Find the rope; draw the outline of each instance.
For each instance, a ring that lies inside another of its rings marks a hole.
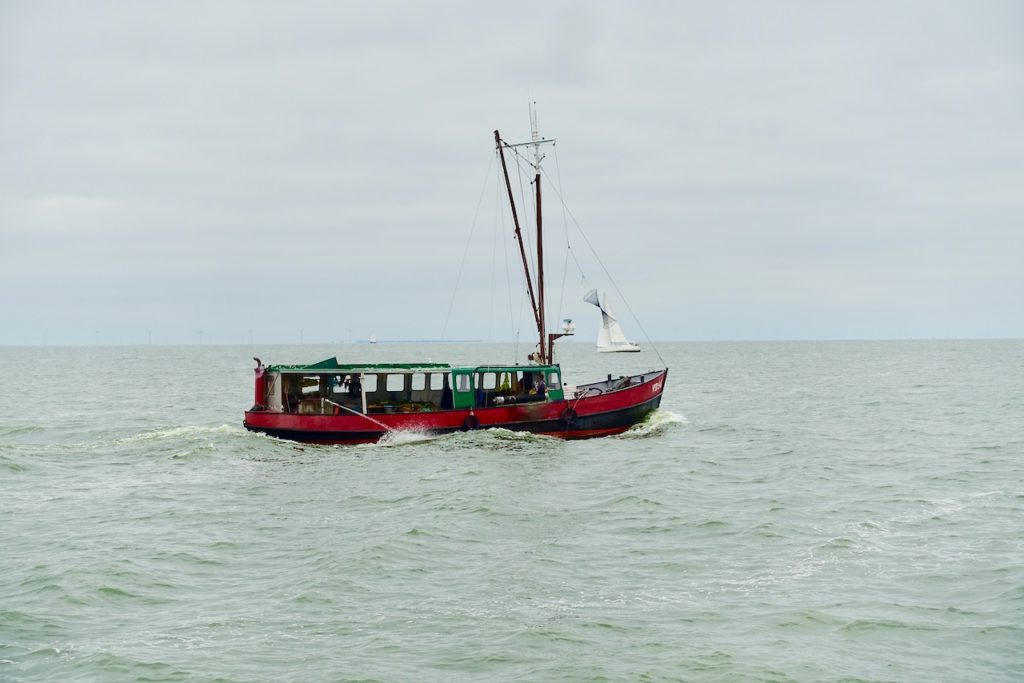
[[[365,419],[383,428],[386,432],[390,432],[391,428],[384,424],[364,414],[325,398],[324,401],[328,403]]]
[[[527,204],[523,181],[524,175],[531,178],[527,184],[533,185],[532,177],[525,171],[524,164],[533,170],[532,164],[515,148],[506,148],[511,149],[516,166],[521,198],[520,199],[522,206],[531,208],[530,216],[535,228],[536,204],[534,193],[530,192],[530,203]],[[513,360],[517,359],[519,354],[519,338],[521,333],[523,312],[528,289],[526,281],[530,274],[523,273],[523,286],[520,301],[519,324],[515,334],[514,355]],[[538,271],[538,266],[536,260],[536,252],[530,240],[530,236],[533,231],[526,229],[521,232],[529,262],[535,275]]]
[[[488,323],[487,338],[489,342],[493,342],[493,323],[495,307],[496,290],[495,285],[497,267],[496,269],[497,247],[500,233],[497,227],[497,215],[493,232],[491,261],[490,264],[490,297],[488,311]],[[496,202],[496,208],[500,208],[500,202]],[[505,240],[502,240],[503,245]]]
[[[563,217],[563,228],[566,244],[566,252],[563,264],[563,274],[561,286],[557,320],[560,322],[562,319],[565,293],[566,289],[565,284],[567,276],[569,255],[571,250],[569,242],[568,223],[566,213],[565,203],[561,201]],[[555,161],[556,177],[560,191],[562,187],[560,176],[560,167],[558,161],[557,144],[552,143]]]
[[[527,229],[521,231],[522,238],[525,242],[525,249],[530,261],[533,273],[537,273],[537,267],[534,250],[529,239],[532,230]],[[513,149],[518,170],[517,177],[519,184],[521,199],[521,204],[525,210],[527,206],[523,184],[523,175],[522,166],[520,162],[521,158],[517,150]],[[534,210],[530,215],[536,215]]]
[[[587,277],[570,244],[567,216],[571,219],[599,265],[640,330],[648,344],[663,365],[667,364],[636,314],[575,217],[567,205],[561,192],[560,169],[558,163],[557,145],[554,146],[557,186],[545,175],[549,185],[554,191],[562,206],[566,243],[566,256],[563,268],[562,288],[558,317],[560,321],[564,299],[568,259],[570,254],[578,270],[583,284],[587,285]],[[532,171],[533,165],[515,148],[510,148],[517,166],[522,206],[528,206],[524,195],[523,176],[527,165]],[[529,256],[533,259],[533,249],[529,242],[529,230],[523,232]],[[531,205],[535,210],[535,203],[531,192]],[[531,263],[536,271],[537,263]],[[518,332],[515,339],[518,347]],[[508,268],[506,251],[506,270]]]
[[[444,341],[451,314],[459,287],[470,244],[474,233],[480,209],[483,199],[484,193],[489,183],[489,178],[494,161],[492,155],[485,175],[484,182],[478,202],[457,274],[456,281],[440,337]]]
[[[611,274],[603,262],[577,220],[565,203],[557,188],[549,179],[549,184],[562,203],[564,209],[568,214],[571,219],[608,279],[638,326],[650,346],[657,356],[662,365],[667,365],[664,359],[653,342],[650,338],[642,324],[618,286]]]
[[[519,339],[520,329],[516,323],[512,292],[510,262],[507,239],[502,239],[506,280],[506,289],[508,301],[509,322],[513,341],[513,351],[512,362],[519,356]],[[506,235],[505,213],[501,204],[501,178],[498,177],[497,184],[498,201],[496,205],[497,214],[496,227],[500,227],[500,235]],[[521,291],[521,298],[525,297],[525,291]]]

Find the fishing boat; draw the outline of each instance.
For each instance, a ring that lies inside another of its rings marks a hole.
[[[583,300],[597,307],[601,314],[601,323],[598,330],[597,347],[598,352],[638,352],[642,349],[638,344],[627,339],[619,321],[612,311],[607,301],[605,293],[599,293],[597,289],[592,289],[585,296]]]
[[[496,152],[499,156],[538,340],[526,364],[453,365],[442,363],[339,363],[336,356],[310,364],[266,365],[256,357],[254,404],[244,415],[244,426],[251,431],[306,443],[337,444],[376,442],[394,432],[438,434],[489,428],[528,432],[568,439],[598,437],[624,433],[660,406],[668,371],[667,367],[638,374],[613,376],[578,386],[566,384],[559,364],[554,361],[555,340],[573,333],[569,319],[561,332],[549,333],[546,327],[541,188],[541,147],[555,141],[538,136],[535,116],[531,116],[532,140],[510,145],[494,130]],[[536,273],[532,275],[504,152],[523,147],[532,150],[536,215]]]

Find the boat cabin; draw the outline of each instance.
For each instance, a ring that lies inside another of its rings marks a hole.
[[[266,366],[257,379],[255,409],[281,413],[319,415],[394,413],[410,413],[497,407],[515,404],[564,399],[560,367],[556,365],[451,367],[447,364],[388,364],[356,365],[339,364],[334,357],[309,366]]]

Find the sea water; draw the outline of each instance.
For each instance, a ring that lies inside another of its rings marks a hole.
[[[0,681],[1018,681],[1024,677],[1024,350],[1022,341],[910,341],[904,342],[664,343],[657,348],[670,370],[661,410],[621,437],[574,442],[497,430],[448,435],[396,434],[376,446],[306,446],[246,432],[241,413],[252,404],[252,355],[273,363],[311,362],[336,354],[341,361],[513,362],[530,349],[476,344],[192,347],[2,348],[0,357]],[[580,383],[663,365],[649,346],[640,354],[598,354],[587,344],[562,343],[558,349],[567,381]]]

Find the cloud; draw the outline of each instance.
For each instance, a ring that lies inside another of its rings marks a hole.
[[[1018,38],[1023,16],[1016,4],[794,4],[565,3],[528,5],[518,13],[463,2],[446,13],[403,3],[174,3],[7,3],[0,10],[0,283],[0,344],[37,343],[44,327],[50,341],[94,342],[93,327],[127,331],[164,325],[163,341],[192,340],[200,327],[209,339],[235,339],[254,326],[272,342],[276,329],[304,319],[309,341],[361,336],[434,337],[442,326],[482,187],[484,199],[467,256],[451,332],[474,339],[482,318],[516,320],[523,290],[505,270],[510,228],[494,173],[492,130],[512,140],[528,139],[527,101],[539,101],[541,133],[559,139],[546,164],[550,283],[582,288],[576,265],[555,251],[567,232],[591,286],[612,285],[557,199],[560,193],[649,332],[657,338],[857,336],[1021,336],[1024,185],[1024,55]],[[933,311],[916,327],[893,323],[910,310]],[[563,300],[583,307],[573,290]]]

